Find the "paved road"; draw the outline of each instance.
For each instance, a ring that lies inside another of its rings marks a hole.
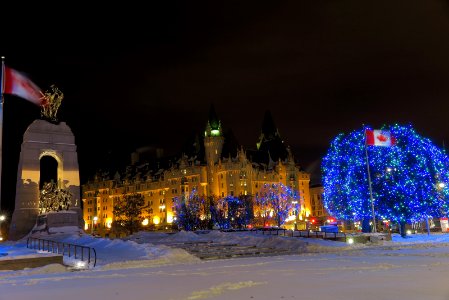
[[[77,299],[240,299],[299,299],[303,300],[332,299],[350,299],[377,300],[381,299],[434,300],[449,300],[449,245],[427,246],[418,245],[411,247],[387,247],[331,253],[273,256],[204,261],[191,264],[170,265],[146,267],[144,262],[137,268],[131,268],[127,263],[110,270],[103,269],[75,272],[62,272],[43,274],[0,273],[0,299],[62,299],[66,300]]]

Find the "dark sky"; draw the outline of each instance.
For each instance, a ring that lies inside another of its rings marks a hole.
[[[25,12],[20,7],[8,8],[2,19],[0,54],[6,56],[6,65],[26,73],[44,90],[55,84],[66,94],[59,115],[74,131],[78,148],[82,183],[88,178],[95,167],[122,150],[126,161],[133,148],[148,145],[159,145],[169,152],[179,150],[186,138],[194,131],[202,132],[206,123],[209,107],[213,103],[225,129],[231,129],[241,144],[253,148],[259,136],[264,112],[269,109],[284,141],[293,148],[300,163],[306,168],[323,155],[330,141],[340,132],[358,129],[365,123],[375,127],[392,123],[412,124],[419,133],[430,138],[437,144],[449,143],[449,7],[447,1],[428,0],[380,1],[340,0],[318,1],[250,1],[161,1],[157,4],[108,6],[99,8],[84,6],[80,3],[48,8],[37,6]],[[15,181],[17,159],[23,132],[33,119],[39,117],[39,110],[21,99],[7,97],[5,105],[4,161],[8,160],[9,173]]]

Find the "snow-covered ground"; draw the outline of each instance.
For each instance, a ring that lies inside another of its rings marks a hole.
[[[226,232],[212,231],[199,234],[183,231],[175,234],[140,232],[122,240],[118,239],[112,240],[71,233],[41,236],[45,238],[92,247],[97,250],[97,264],[95,268],[76,270],[70,266],[54,265],[17,271],[0,271],[0,300],[7,299],[149,299],[374,299],[449,299],[449,234],[412,234],[405,239],[393,234],[393,240],[363,244],[348,244],[326,240],[263,235],[247,232]],[[238,258],[204,261],[175,246],[182,243],[212,242],[217,243],[232,243],[242,245],[288,249],[295,254],[275,256]],[[25,255],[32,256],[35,252],[26,248],[26,240],[0,243],[0,253],[8,253],[1,260]],[[65,259],[65,263],[74,266],[74,260]]]

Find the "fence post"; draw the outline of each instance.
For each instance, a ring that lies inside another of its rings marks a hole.
[[[95,252],[94,253],[94,268],[96,264],[96,252],[94,248],[87,247],[68,243],[68,244],[55,241],[35,238],[29,237],[26,244],[27,248],[30,248],[36,250],[36,246],[39,251],[45,251],[53,253],[60,253],[60,247],[62,247],[61,252],[62,250],[62,255],[66,255],[66,246],[68,253],[68,257],[71,257],[72,250],[71,249],[72,245],[74,248],[74,255],[76,260],[78,257],[77,248],[81,248],[81,259],[83,262],[85,257],[84,252],[86,248],[88,252],[88,262],[90,265],[91,259],[91,251]]]

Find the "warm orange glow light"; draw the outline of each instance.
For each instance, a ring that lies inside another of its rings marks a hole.
[[[167,215],[167,223],[173,223],[174,217],[172,212],[168,212]]]

